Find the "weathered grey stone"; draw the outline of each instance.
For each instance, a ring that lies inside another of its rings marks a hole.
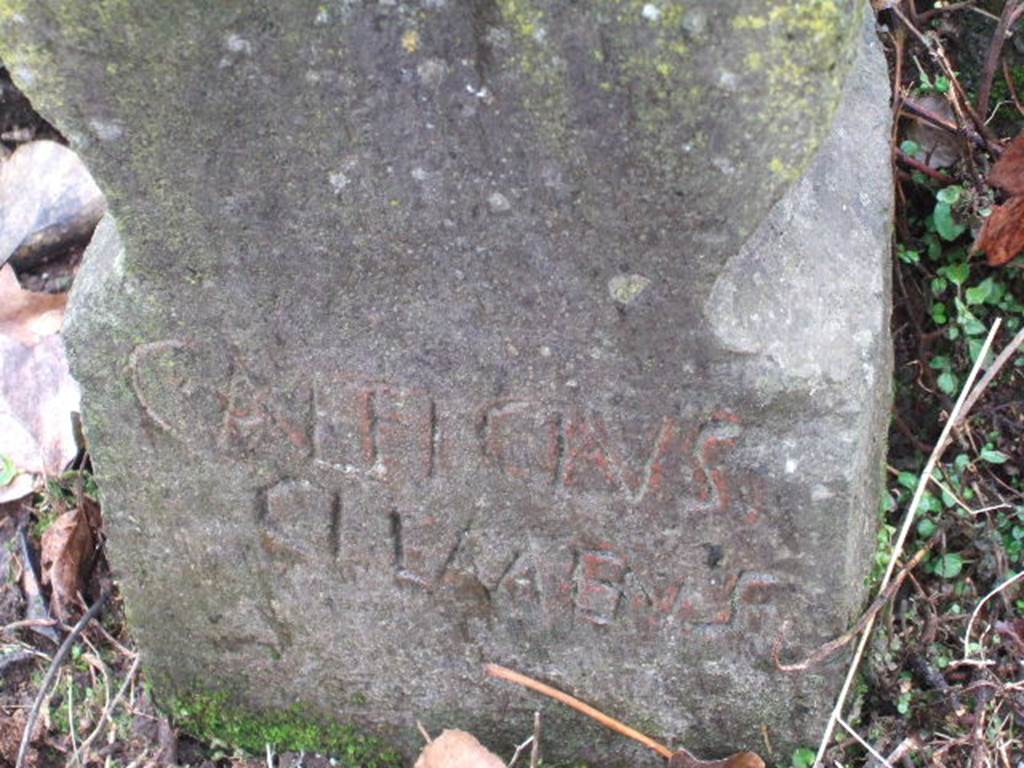
[[[709,752],[762,747],[762,726],[778,750],[815,738],[839,679],[834,669],[788,677],[774,670],[769,650],[785,624],[793,654],[841,632],[860,604],[871,547],[888,402],[888,175],[886,74],[877,43],[859,45],[862,3],[835,0],[660,2],[257,2],[253,4],[5,0],[0,53],[29,95],[84,151],[119,220],[101,224],[72,304],[72,341],[110,532],[110,548],[151,673],[166,693],[196,686],[230,688],[246,703],[272,708],[298,700],[413,745],[413,722],[467,728],[495,747],[529,731],[534,698],[482,678],[481,663],[495,660],[555,683],[657,736]],[[556,707],[547,717],[547,755],[636,762],[635,748]]]
[[[75,246],[84,247],[105,210],[105,202],[100,191],[82,162],[74,152],[54,141],[36,141],[22,145],[7,158],[0,160],[0,267],[9,259],[16,268],[35,268]]]

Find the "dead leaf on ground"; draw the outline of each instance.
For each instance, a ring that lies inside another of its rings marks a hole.
[[[470,733],[459,730],[444,730],[442,734],[424,747],[413,768],[505,768],[504,761],[488,750]]]
[[[11,267],[5,266],[0,269],[0,471],[0,503],[16,500],[32,493],[43,477],[61,473],[78,452],[71,413],[79,411],[80,391],[70,372],[62,339],[58,334],[63,318],[66,296],[34,293],[21,289]]]
[[[1024,133],[1012,141],[1006,148],[989,173],[988,180],[990,184],[1004,190],[1011,195],[1024,195]]]
[[[989,266],[1001,266],[1008,263],[1024,250],[1024,196],[1014,196],[1002,205],[994,208],[981,229],[974,245],[974,251],[985,252]]]
[[[948,131],[933,125],[923,118],[908,114],[909,124],[906,130],[906,138],[915,142],[923,151],[926,164],[935,169],[952,166],[960,157],[961,150],[956,136]],[[940,96],[927,95],[917,100],[918,105],[950,124],[955,124],[956,118],[948,99]]]
[[[27,345],[36,344],[42,338],[60,331],[67,303],[67,294],[52,294],[32,292],[22,289],[11,265],[4,265],[0,270],[0,333],[18,340]]]
[[[51,609],[58,618],[66,622],[72,617],[74,607],[79,605],[78,596],[84,589],[86,570],[91,561],[95,548],[95,536],[99,523],[99,510],[97,505],[86,497],[79,506],[62,514],[47,528],[42,537],[41,554],[42,582],[51,586]]]
[[[1011,195],[1005,203],[994,208],[984,223],[972,248],[972,252],[985,252],[988,266],[998,267],[1007,264],[1024,251],[1024,133],[1012,141],[989,173],[988,180],[992,186],[1000,188]]]

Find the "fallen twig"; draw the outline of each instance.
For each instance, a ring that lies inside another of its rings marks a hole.
[[[1004,6],[990,45],[979,87],[978,105],[977,112],[984,117],[988,111],[994,78],[1004,43],[1011,28],[1020,19],[1024,9],[1019,0],[1007,0]]]
[[[968,415],[976,402],[1009,360],[1024,342],[1024,330],[1023,328],[999,354],[977,384],[972,390],[966,401],[963,409],[954,426],[958,430],[966,420]]]
[[[27,720],[20,744],[14,768],[23,768],[34,728],[43,704],[58,674],[63,661],[70,651],[78,637],[90,622],[99,614],[109,597],[109,592],[104,592],[94,603],[74,626],[58,649],[42,682]]]
[[[532,735],[516,747],[513,755],[506,765],[506,768],[512,768],[517,761],[520,755],[525,748],[533,743],[534,738]]]
[[[663,757],[670,758],[674,754],[673,750],[640,732],[606,715],[590,705],[568,694],[527,676],[496,664],[485,664],[485,670],[488,675],[520,685],[554,699],[592,718],[607,728],[636,741],[653,750]]]
[[[971,615],[966,628],[963,641],[963,656],[964,660],[970,659],[969,643],[974,623],[981,610],[985,603],[1000,592],[1023,578],[1024,578],[1024,570],[1006,580],[986,594],[975,607]]]
[[[94,729],[73,754],[67,764],[72,765],[82,760],[82,755],[87,755],[88,748],[99,734],[105,724],[110,718],[124,696],[138,669],[140,657],[136,656],[122,684],[113,698],[104,708]]]
[[[740,752],[723,759],[706,761],[698,758],[683,747],[675,751],[574,697],[527,676],[496,664],[485,664],[485,670],[488,675],[520,685],[552,698],[590,717],[611,730],[636,741],[651,749],[669,760],[668,768],[765,768],[765,763],[757,754],[747,751]]]
[[[947,175],[916,159],[905,153],[902,149],[897,148],[893,151],[898,161],[918,171],[943,184],[950,185],[954,183],[953,179]]]
[[[893,768],[892,764],[853,729],[851,725],[842,718],[838,718],[838,724],[844,729],[877,761],[886,768]]]
[[[996,319],[992,326],[980,352],[921,475],[893,548],[889,563],[879,586],[879,593],[884,592],[892,578],[895,567],[913,523],[917,511],[938,461],[948,444],[953,427],[956,423],[1001,324],[1001,319]],[[865,626],[841,690],[827,724],[816,755],[814,765],[820,766],[831,739],[870,637],[874,622],[873,616]]]
[[[880,610],[888,604],[899,590],[907,576],[917,567],[931,549],[937,538],[933,537],[926,545],[919,550],[887,587],[879,594],[853,627],[842,635],[822,645],[802,661],[791,664],[781,663],[781,649],[784,637],[781,633],[774,643],[772,652],[774,664],[778,670],[786,673],[804,671],[821,663],[849,644],[875,617]]]
[[[541,713],[538,709],[534,714],[534,721],[533,740],[531,745],[530,768],[538,768],[540,759],[541,720]]]

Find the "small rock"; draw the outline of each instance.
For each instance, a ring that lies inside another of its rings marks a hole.
[[[498,192],[493,192],[487,199],[488,206],[492,213],[502,213],[510,211],[512,206],[509,200],[502,194]]]
[[[104,197],[84,165],[73,151],[53,141],[35,141],[18,147],[0,166],[0,266],[8,260],[19,269],[33,269],[61,255],[72,247],[85,244],[105,211]]]
[[[651,279],[638,274],[620,274],[611,278],[608,283],[609,294],[613,300],[621,304],[629,304],[650,285]]]

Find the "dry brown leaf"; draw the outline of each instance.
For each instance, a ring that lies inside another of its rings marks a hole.
[[[41,550],[42,582],[51,586],[51,609],[58,618],[66,622],[72,617],[74,607],[79,604],[78,595],[84,588],[85,571],[92,557],[95,547],[95,537],[94,532],[98,525],[98,509],[88,500],[83,498],[83,503],[78,507],[63,513],[47,528],[42,537]]]
[[[933,168],[944,168],[952,165],[960,158],[961,150],[956,136],[945,129],[938,128],[923,118],[911,115],[906,131],[906,138],[918,144],[924,154],[925,163]],[[949,124],[955,124],[956,118],[949,100],[940,95],[927,95],[918,99],[916,104]]]
[[[22,290],[10,265],[0,268],[0,457],[13,463],[18,473],[12,481],[0,487],[0,503],[15,500],[31,493],[43,476],[59,474],[75,456],[78,449],[75,438],[71,413],[79,411],[80,390],[70,373],[62,338],[57,334],[61,326],[67,301],[66,295],[41,294]]]
[[[1011,198],[1001,206],[996,206],[985,222],[972,249],[977,252],[985,252],[989,266],[1001,266],[1011,261],[1024,250],[1024,195]]]
[[[470,733],[459,730],[444,730],[441,735],[424,747],[413,768],[505,768],[505,762],[481,745],[479,741]]]
[[[14,271],[10,265],[4,265],[0,270],[0,334],[4,334],[29,345],[37,343],[41,338],[58,332],[61,327],[67,302],[67,294],[50,294],[27,291],[21,288]]]
[[[70,373],[62,338],[58,335],[45,336],[32,346],[4,334],[0,327],[0,455],[13,463],[17,472],[14,480],[0,487],[0,503],[19,499],[32,492],[43,477],[60,474],[75,456],[78,450],[71,413],[79,411],[80,389]]]
[[[1004,190],[1011,195],[1024,195],[1024,133],[1013,140],[1006,148],[1003,153],[990,172],[988,178],[990,184]]]

